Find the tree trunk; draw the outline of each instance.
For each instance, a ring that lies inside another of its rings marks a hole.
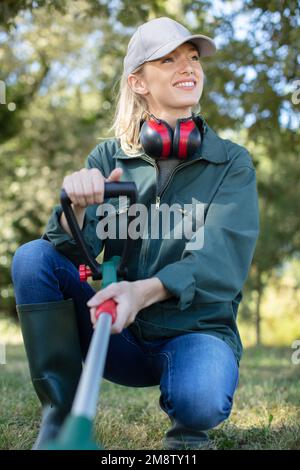
[[[256,311],[256,346],[260,346],[261,344],[261,304],[263,289],[262,285],[260,284],[258,289],[257,292]]]

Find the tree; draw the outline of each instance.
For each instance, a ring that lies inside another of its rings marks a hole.
[[[201,111],[213,129],[245,146],[251,152],[257,171],[261,216],[261,229],[250,277],[246,287],[258,301],[249,318],[256,318],[258,341],[260,337],[261,300],[272,271],[287,259],[299,254],[299,177],[297,149],[299,138],[299,106],[291,101],[292,84],[299,75],[299,58],[297,52],[300,48],[299,7],[298,2],[246,0],[242,5],[232,1],[223,2],[187,0],[173,2],[154,0],[146,2],[123,0],[116,2],[92,0],[67,1],[21,0],[16,2],[4,1],[0,4],[0,79],[5,81],[7,88],[7,101],[15,102],[16,110],[12,112],[0,104],[0,172],[2,176],[0,211],[2,219],[0,252],[2,300],[13,308],[12,291],[9,270],[12,255],[17,246],[40,235],[53,205],[58,202],[59,189],[64,175],[68,172],[83,166],[86,155],[97,143],[97,137],[106,137],[112,118],[116,97],[117,86],[122,70],[122,62],[129,38],[137,26],[148,19],[159,16],[169,16],[185,24],[193,32],[201,32],[217,39],[218,52],[215,58],[202,60],[207,79],[201,104]],[[244,298],[244,312],[248,309]]]

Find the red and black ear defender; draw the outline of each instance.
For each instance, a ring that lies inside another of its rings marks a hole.
[[[180,159],[184,160],[195,153],[200,146],[202,141],[202,137],[201,132],[202,122],[200,117],[193,115],[187,118],[182,118],[177,120],[174,131],[166,121],[157,118],[151,114],[149,121],[142,120],[140,128],[140,142],[146,154],[156,159]]]

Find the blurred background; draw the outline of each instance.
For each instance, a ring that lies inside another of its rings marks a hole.
[[[201,32],[215,39],[218,49],[217,56],[202,61],[207,80],[201,100],[201,111],[210,126],[222,137],[229,138],[247,148],[252,155],[257,173],[260,207],[261,232],[239,314],[239,326],[244,344],[258,360],[269,362],[265,351],[272,351],[273,367],[286,357],[286,366],[291,367],[292,344],[300,338],[300,139],[299,122],[300,100],[300,9],[298,1],[268,0],[223,1],[215,0],[156,0],[144,2],[137,0],[17,0],[0,2],[0,321],[0,341],[12,345],[22,344],[17,323],[13,289],[10,273],[11,260],[16,248],[27,241],[40,237],[53,207],[57,202],[64,175],[83,167],[86,157],[99,141],[99,137],[109,137],[108,129],[111,124],[122,64],[129,38],[140,23],[159,16],[168,16],[184,24],[194,33]],[[16,371],[24,369],[23,351],[12,349],[12,359],[15,355]],[[269,429],[276,414],[267,411],[265,429]],[[8,434],[7,440],[1,446],[10,448],[9,440],[16,438]],[[264,356],[255,356],[264,346]],[[17,372],[10,385],[16,384]],[[291,375],[300,369],[294,366]]]

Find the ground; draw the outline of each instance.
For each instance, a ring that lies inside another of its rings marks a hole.
[[[232,413],[228,420],[209,433],[218,449],[300,449],[300,389],[299,385],[300,373],[300,365],[293,365],[291,358],[293,350],[288,347],[263,347],[246,349],[241,364],[240,384],[236,393]],[[96,437],[106,449],[161,449],[163,436],[169,425],[169,421],[158,405],[159,391],[158,387],[138,389],[115,385],[105,381],[102,387],[98,414],[95,424]],[[0,449],[30,449],[38,430],[40,415],[40,407],[31,384],[24,350],[17,327],[3,325],[0,329],[0,339],[6,341],[6,364],[0,366]]]

